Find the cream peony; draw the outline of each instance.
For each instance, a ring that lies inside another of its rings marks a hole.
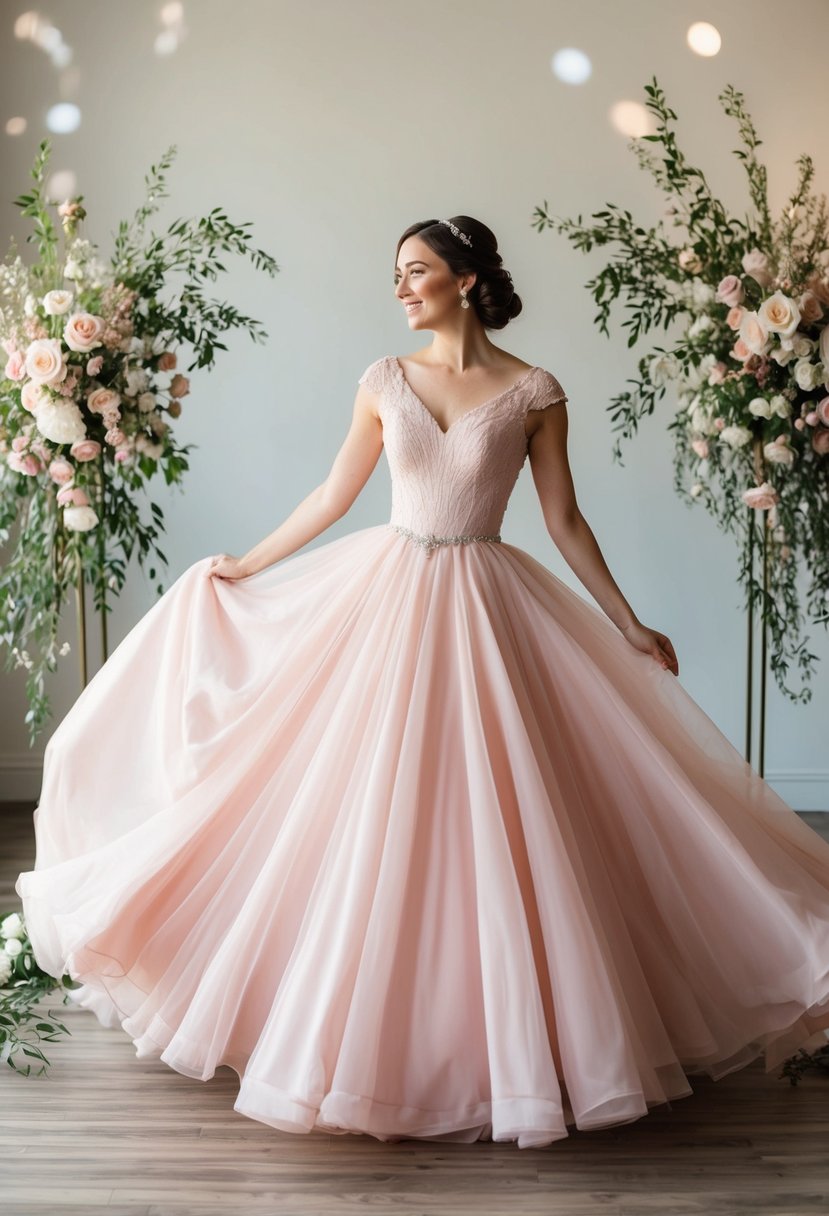
[[[772,415],[772,411],[771,406],[768,400],[759,396],[750,400],[747,407],[750,413],[754,416],[769,419]]]
[[[81,412],[76,403],[69,401],[48,402],[39,406],[35,414],[36,427],[46,439],[58,444],[71,444],[86,437],[86,430]]]
[[[724,427],[720,433],[721,439],[733,449],[736,449],[744,446],[752,440],[752,432],[748,428],[737,425],[731,425]]]
[[[66,506],[63,511],[63,522],[70,531],[89,531],[97,525],[98,517],[95,511],[89,506]]]
[[[69,348],[74,351],[86,353],[102,345],[102,337],[105,328],[105,324],[102,318],[87,312],[78,312],[71,315],[64,328],[64,340]]]
[[[80,462],[85,462],[95,459],[99,454],[101,450],[101,446],[98,441],[88,438],[84,438],[73,443],[70,449],[70,455]]]
[[[59,339],[39,338],[30,343],[26,352],[26,374],[37,384],[53,387],[65,380],[67,372],[67,363]]]
[[[800,320],[800,311],[796,302],[787,296],[781,291],[777,291],[765,299],[758,310],[758,315],[767,330],[774,331],[788,337],[793,334]]]

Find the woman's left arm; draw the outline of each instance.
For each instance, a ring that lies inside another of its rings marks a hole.
[[[666,635],[643,625],[612,576],[594,534],[578,506],[567,454],[568,419],[566,401],[559,401],[541,410],[528,412],[527,419],[534,425],[529,438],[529,461],[548,533],[565,560],[608,617],[635,648],[652,655],[663,667],[679,673],[678,661],[672,644]]]

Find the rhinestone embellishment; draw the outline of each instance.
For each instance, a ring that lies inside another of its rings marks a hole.
[[[454,235],[471,248],[472,242],[469,236],[461,231],[454,223],[447,219],[440,219],[439,222],[448,226]]]
[[[442,537],[434,534],[419,534],[400,525],[390,524],[389,526],[403,535],[408,537],[423,548],[429,556],[432,550],[443,544],[465,544],[472,541],[486,541],[499,543],[501,539],[501,535],[473,534],[460,534]]]

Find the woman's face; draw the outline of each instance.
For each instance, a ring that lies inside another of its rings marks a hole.
[[[456,314],[460,306],[460,289],[467,276],[454,276],[445,261],[417,236],[411,236],[401,244],[394,274],[395,293],[406,313],[410,329],[428,328],[432,329]]]

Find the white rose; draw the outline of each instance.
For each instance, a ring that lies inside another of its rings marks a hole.
[[[720,433],[720,438],[733,449],[740,448],[752,440],[752,432],[747,428],[737,425],[732,425],[724,428]]]
[[[791,349],[787,350],[781,347],[775,347],[770,352],[770,357],[781,366],[785,366],[795,358],[795,352]]]
[[[11,976],[12,968],[11,960],[5,951],[0,951],[0,988],[6,983]]]
[[[70,505],[63,508],[63,521],[68,529],[74,531],[89,531],[97,525],[98,519],[96,512],[90,506],[82,506]]]
[[[787,337],[793,334],[800,320],[800,310],[796,302],[781,291],[776,291],[762,302],[758,310],[758,315],[762,320],[766,328]]]
[[[22,919],[19,914],[15,912],[5,917],[0,923],[0,936],[7,939],[12,938],[18,938],[22,936],[24,931],[24,927]]]
[[[814,346],[811,340],[803,334],[797,333],[790,338],[787,342],[787,347],[798,357],[803,357],[811,354]]]
[[[57,289],[48,292],[43,298],[43,305],[45,312],[49,315],[61,315],[67,312],[72,303],[73,297],[73,292],[62,289]]]
[[[35,414],[36,427],[44,437],[57,444],[70,444],[87,437],[82,414],[76,403],[69,400],[45,402],[37,407]]]
[[[796,361],[793,370],[794,378],[799,387],[804,390],[808,391],[815,387],[820,381],[818,369],[808,358],[801,358]]]
[[[754,416],[768,419],[772,416],[772,412],[770,404],[765,398],[757,396],[748,402],[748,411]]]
[[[787,398],[781,394],[775,394],[770,401],[771,413],[784,418],[791,416],[791,404]]]
[[[4,943],[4,953],[10,958],[16,957],[22,952],[23,948],[22,944],[17,938],[11,938]]]
[[[763,453],[766,460],[772,464],[791,466],[794,461],[796,453],[789,447],[787,443],[778,443],[773,441],[763,445]]]
[[[138,398],[137,403],[139,412],[147,413],[155,409],[156,403],[156,397],[154,393],[150,392],[142,392]]]
[[[81,277],[81,269],[77,261],[71,258],[67,258],[64,268],[64,277],[71,280],[75,280]]]

